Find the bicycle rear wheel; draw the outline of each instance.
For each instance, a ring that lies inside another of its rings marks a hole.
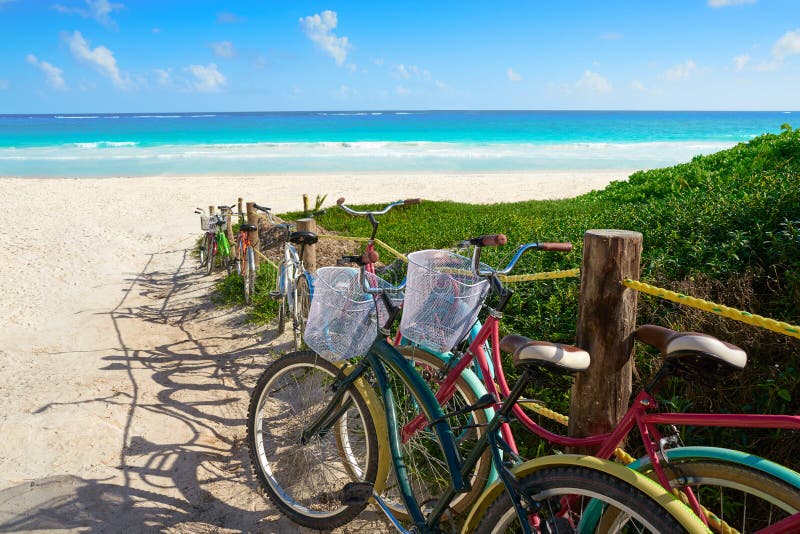
[[[284,514],[298,524],[314,529],[327,530],[347,523],[364,509],[368,502],[344,502],[343,488],[350,482],[367,482],[375,486],[378,469],[378,440],[372,416],[364,398],[355,386],[349,386],[340,406],[342,410],[341,416],[329,431],[315,435],[306,445],[300,444],[300,436],[305,426],[332,401],[331,387],[339,373],[339,368],[311,351],[288,353],[270,365],[261,376],[251,396],[247,424],[247,438],[252,466],[267,496]]]
[[[244,257],[236,260],[237,264],[241,266],[244,289],[245,304],[250,304],[252,300],[252,296],[254,292],[255,276],[255,255],[252,247],[247,247]]]
[[[688,530],[656,501],[633,485],[600,470],[582,466],[544,467],[517,480],[521,490],[540,505],[539,510],[527,517],[529,522],[538,524],[540,532],[620,533],[637,532],[662,533],[684,533]],[[522,531],[517,513],[507,492],[503,492],[487,509],[477,528],[477,532],[496,534]],[[590,502],[601,515],[590,513],[585,518],[583,514]],[[615,520],[606,522],[601,520],[610,516]]]
[[[198,249],[199,261],[199,266],[201,269],[205,269],[208,261],[208,234],[206,233],[203,237]]]
[[[311,290],[307,275],[304,271],[297,279],[295,288],[296,292],[294,306],[293,321],[294,341],[295,349],[299,350],[304,347],[303,339],[302,337],[307,320],[310,307],[311,297]]]

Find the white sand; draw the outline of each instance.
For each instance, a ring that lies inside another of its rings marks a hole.
[[[351,203],[390,201],[409,197],[482,203],[575,196],[629,176],[627,171],[550,171],[494,174],[375,174],[283,175],[213,178],[163,177],[96,179],[0,178],[0,195],[7,219],[0,227],[0,518],[0,530],[79,530],[87,526],[146,527],[175,531],[210,531],[212,525],[238,530],[294,531],[293,525],[275,513],[255,490],[243,441],[249,389],[274,351],[285,350],[287,338],[274,340],[274,328],[242,326],[243,310],[215,310],[207,304],[211,279],[199,274],[189,250],[200,231],[194,207],[235,202],[237,197],[272,207],[277,212],[301,209],[301,194],[328,194],[329,205],[342,195]],[[374,517],[367,516],[362,528],[372,529]]]

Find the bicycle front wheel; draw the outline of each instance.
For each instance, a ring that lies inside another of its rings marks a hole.
[[[402,446],[403,458],[415,497],[423,508],[423,512],[427,511],[451,484],[450,473],[435,433],[430,426],[414,432]],[[485,488],[491,468],[491,451],[487,448],[466,478],[470,481],[471,487],[469,491],[457,495],[450,504],[449,514],[443,519],[459,524]],[[466,458],[482,435],[488,420],[485,410],[477,410],[447,418],[457,439],[462,458]],[[433,391],[437,391],[444,376],[445,362],[436,356],[414,346],[399,346],[398,350],[404,357],[413,363],[415,368]],[[419,403],[402,384],[398,384],[399,375],[390,373],[395,400],[398,429],[402,428],[420,413]],[[455,384],[455,393],[441,408],[446,415],[476,403],[480,395],[472,390],[465,379],[459,376]],[[408,520],[409,516],[399,490],[396,475],[392,469],[382,496],[394,515],[402,520]]]
[[[537,524],[540,532],[619,533],[686,533],[687,529],[655,500],[632,485],[602,471],[582,466],[560,466],[543,468],[518,479],[520,489],[541,507],[526,518],[532,524]],[[476,532],[496,534],[522,532],[516,510],[507,492],[503,492],[488,508]],[[595,513],[582,514],[591,502]],[[613,521],[601,521],[608,517],[614,517]]]
[[[252,300],[252,296],[254,292],[255,277],[256,273],[254,248],[250,247],[246,247],[246,252],[243,258],[237,261],[237,265],[241,265],[244,290],[245,303],[250,304]]]
[[[296,293],[294,305],[293,321],[294,339],[295,349],[300,350],[304,345],[302,337],[304,332],[310,307],[311,297],[311,290],[307,275],[304,271],[297,279],[295,287]]]
[[[216,245],[216,241],[214,235],[210,233],[206,233],[206,253],[207,257],[206,262],[206,273],[209,274],[213,273],[217,249]]]
[[[662,464],[673,489],[691,488],[700,503],[707,511],[706,515],[712,528],[716,531],[730,532],[729,527],[743,534],[754,532],[764,529],[800,511],[800,489],[757,468],[746,465],[708,459],[678,458]],[[639,472],[655,478],[650,464]]]
[[[343,494],[344,486],[351,482],[368,482],[374,486],[378,471],[378,440],[374,423],[366,401],[355,386],[349,386],[339,406],[341,415],[330,429],[315,436],[305,445],[299,442],[303,430],[331,401],[334,394],[331,387],[340,371],[339,367],[310,351],[288,353],[270,365],[261,376],[252,394],[248,413],[247,438],[253,468],[269,499],[288,517],[300,525],[320,530],[333,528],[349,522],[366,507],[367,501],[352,503]]]

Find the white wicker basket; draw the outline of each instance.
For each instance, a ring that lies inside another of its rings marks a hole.
[[[359,282],[359,269],[347,267],[323,267],[318,269],[308,318],[302,338],[310,348],[322,356],[332,361],[342,360],[365,355],[376,338],[378,326],[383,324],[388,318],[388,312],[380,296],[375,296],[365,293]],[[369,285],[391,289],[391,285],[376,276],[367,274]],[[390,295],[392,302],[399,305],[403,300],[401,292],[391,291]]]
[[[476,320],[489,288],[488,280],[472,275],[470,259],[447,251],[437,250],[425,250],[408,254],[409,263],[406,284],[404,307],[400,329],[403,336],[415,343],[438,352],[447,352],[460,342],[469,331]]]
[[[200,219],[201,225],[201,229],[204,231],[208,231],[210,230],[209,225],[210,221],[210,217],[206,216],[201,216]]]

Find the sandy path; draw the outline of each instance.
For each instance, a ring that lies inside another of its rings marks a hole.
[[[254,328],[243,323],[243,310],[215,310],[207,303],[212,280],[199,274],[189,250],[200,230],[193,207],[233,201],[240,195],[280,210],[299,209],[301,193],[344,195],[353,203],[417,196],[430,199],[477,200],[461,193],[465,185],[491,184],[481,202],[566,196],[602,187],[612,179],[624,179],[627,173],[569,173],[575,179],[565,186],[568,174],[440,175],[380,175],[371,179],[370,191],[365,191],[364,177],[336,175],[300,177],[81,179],[0,179],[0,199],[13,210],[14,222],[0,227],[0,531],[120,531],[163,530],[177,532],[258,531],[295,532],[297,528],[269,507],[252,480],[243,439],[249,391],[262,368],[287,346],[287,338],[275,339],[274,327]],[[347,529],[371,531],[383,524],[368,513],[362,520]]]

